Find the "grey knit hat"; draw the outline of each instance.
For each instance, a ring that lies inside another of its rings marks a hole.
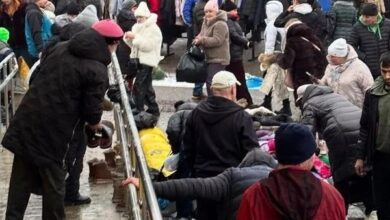
[[[97,10],[95,6],[93,5],[89,5],[72,21],[74,22],[82,24],[87,27],[90,27],[99,20],[97,16]]]
[[[129,10],[137,5],[137,2],[134,0],[125,0],[122,4],[122,9],[124,9]]]

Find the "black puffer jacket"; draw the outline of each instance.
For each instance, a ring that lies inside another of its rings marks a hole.
[[[248,153],[241,163],[246,165],[238,168],[229,168],[218,176],[207,178],[188,178],[168,181],[153,184],[157,196],[173,200],[182,199],[202,199],[211,200],[219,203],[217,212],[218,214],[218,220],[232,220],[236,219],[236,213],[240,205],[243,194],[248,187],[260,180],[267,178],[269,174],[276,165],[275,160],[268,154],[258,149],[254,149]]]
[[[68,144],[72,137],[76,125],[79,120],[83,120],[93,125],[100,121],[102,113],[102,102],[108,85],[107,66],[111,60],[110,53],[104,38],[91,28],[79,33],[69,41],[59,43],[47,51],[46,56],[42,58],[40,71],[24,97],[2,141],[2,145],[15,154],[40,166],[49,166],[53,164],[61,165],[68,151]]]
[[[242,60],[243,52],[244,48],[246,48],[249,41],[245,38],[242,30],[238,22],[229,17],[227,21],[228,26],[229,30],[230,44],[230,51],[231,61],[237,61]]]
[[[258,143],[256,135],[253,128],[253,122],[250,115],[234,102],[223,97],[215,96],[209,96],[206,101],[200,103],[191,113],[187,120],[186,127],[186,131],[183,140],[183,151],[181,154],[185,163],[184,167],[192,169],[193,176],[198,177],[205,177],[214,176],[221,173],[227,168],[237,166],[251,149],[258,147]]]
[[[123,38],[119,43],[116,53],[121,70],[122,74],[130,74],[131,71],[129,71],[128,66],[129,58],[131,51],[130,47],[124,43]],[[119,13],[117,17],[117,21],[119,26],[121,27],[124,32],[129,31],[131,31],[132,26],[136,23],[136,19],[133,13],[127,9],[122,9]],[[129,77],[135,77],[135,73],[134,75],[129,75]]]
[[[0,27],[4,27],[8,30],[10,34],[9,35],[10,37],[8,42],[11,48],[15,49],[19,48],[26,49],[27,47],[25,36],[25,12],[26,4],[22,4],[14,14],[11,18],[7,13],[6,14],[3,10],[0,14]]]
[[[343,96],[335,93],[328,87],[311,85],[306,90],[302,99],[303,104],[302,118],[302,122],[312,128],[313,133],[318,131],[323,137],[326,142],[329,149],[329,156],[333,177],[335,182],[341,181],[355,174],[354,169],[355,156],[357,148],[357,143],[360,125],[359,122],[361,115],[361,109],[351,103]]]
[[[180,105],[175,113],[169,118],[167,127],[166,131],[168,138],[173,154],[179,153],[180,152],[180,148],[183,138],[185,131],[185,124],[190,113],[197,105],[196,103],[185,103],[181,105]]]
[[[374,78],[380,75],[380,65],[379,60],[382,53],[389,51],[390,47],[389,41],[390,39],[390,20],[384,18],[380,24],[379,23],[381,37],[379,39],[378,35],[373,33],[368,30],[367,26],[359,21],[354,25],[350,35],[347,42],[354,47],[360,59],[367,64]]]

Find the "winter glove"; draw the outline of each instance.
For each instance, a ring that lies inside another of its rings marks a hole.
[[[107,95],[112,102],[116,103],[120,103],[121,101],[121,96],[120,91],[118,85],[112,85],[112,87],[111,85],[107,91]]]

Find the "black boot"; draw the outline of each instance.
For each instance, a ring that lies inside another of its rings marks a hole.
[[[282,109],[278,110],[280,111],[275,111],[276,114],[283,114],[291,116],[292,114],[290,106],[290,102],[289,99],[284,99],[282,103],[283,105]]]
[[[265,95],[263,102],[261,106],[262,106],[272,111],[272,108],[271,103],[272,99],[271,97],[272,93],[271,92],[267,95]]]

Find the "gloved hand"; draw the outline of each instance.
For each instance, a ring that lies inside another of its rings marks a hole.
[[[116,103],[120,103],[121,101],[121,96],[120,91],[118,85],[112,85],[108,88],[107,93],[107,95],[112,102]]]

